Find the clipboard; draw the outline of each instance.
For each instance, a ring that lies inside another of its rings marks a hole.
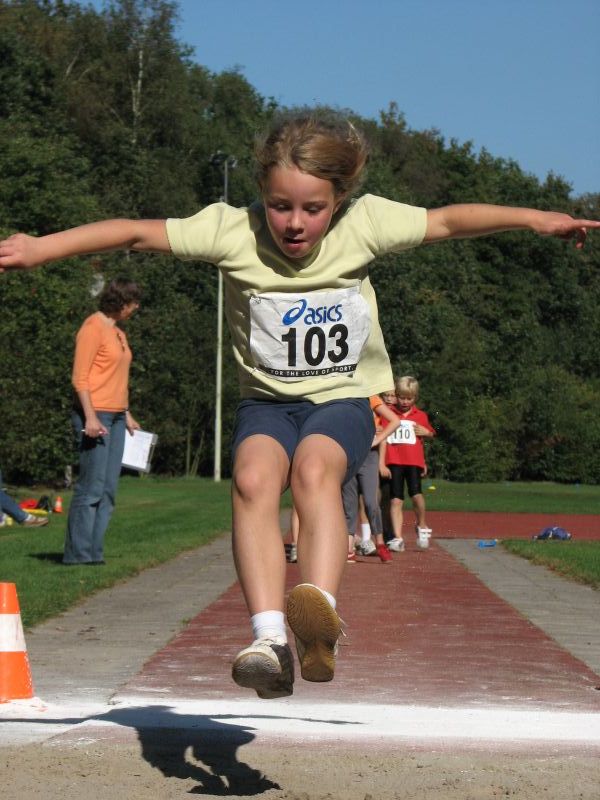
[[[133,435],[126,431],[124,450],[122,460],[122,467],[124,467],[141,472],[149,473],[151,468],[151,460],[154,448],[158,440],[157,434],[141,430],[134,430]]]

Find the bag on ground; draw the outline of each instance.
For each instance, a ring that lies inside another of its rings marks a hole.
[[[562,527],[556,526],[551,526],[543,529],[540,533],[533,536],[532,539],[535,541],[556,540],[563,541],[567,541],[572,538],[572,534]]]

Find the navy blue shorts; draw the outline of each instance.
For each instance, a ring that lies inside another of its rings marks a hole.
[[[371,447],[375,431],[372,411],[368,399],[350,398],[318,404],[305,400],[288,402],[258,399],[248,399],[241,402],[237,409],[232,442],[232,459],[242,441],[250,436],[260,434],[269,436],[279,442],[285,450],[291,463],[296,449],[301,440],[310,435],[317,434],[328,436],[341,446],[347,456],[347,471],[344,482],[354,476],[362,465]]]

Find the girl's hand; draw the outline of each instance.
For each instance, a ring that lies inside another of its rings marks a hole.
[[[17,233],[0,242],[0,272],[4,272],[5,269],[31,269],[44,263],[43,248],[38,238],[24,234]]]
[[[380,467],[379,471],[380,477],[384,478],[385,479],[390,479],[391,477],[391,473],[390,469],[386,466],[382,466],[384,467]]]
[[[575,245],[577,249],[583,249],[587,234],[587,229],[595,229],[600,228],[600,222],[591,220],[575,219],[568,214],[556,212],[540,212],[534,217],[532,225],[534,231],[540,235],[553,236],[564,239],[575,239]]]
[[[132,416],[128,410],[125,417],[126,421],[126,428],[131,436],[135,430],[139,430],[142,428],[139,424]]]

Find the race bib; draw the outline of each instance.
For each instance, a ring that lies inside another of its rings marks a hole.
[[[250,348],[257,368],[271,377],[284,381],[296,381],[319,376],[325,377],[343,373],[353,375],[369,335],[371,324],[368,304],[360,294],[358,286],[300,294],[282,293],[266,293],[250,298],[250,315],[251,329]]]
[[[404,444],[411,445],[416,444],[417,440],[413,421],[403,420],[400,425],[391,435],[387,437],[387,443],[392,444]]]

